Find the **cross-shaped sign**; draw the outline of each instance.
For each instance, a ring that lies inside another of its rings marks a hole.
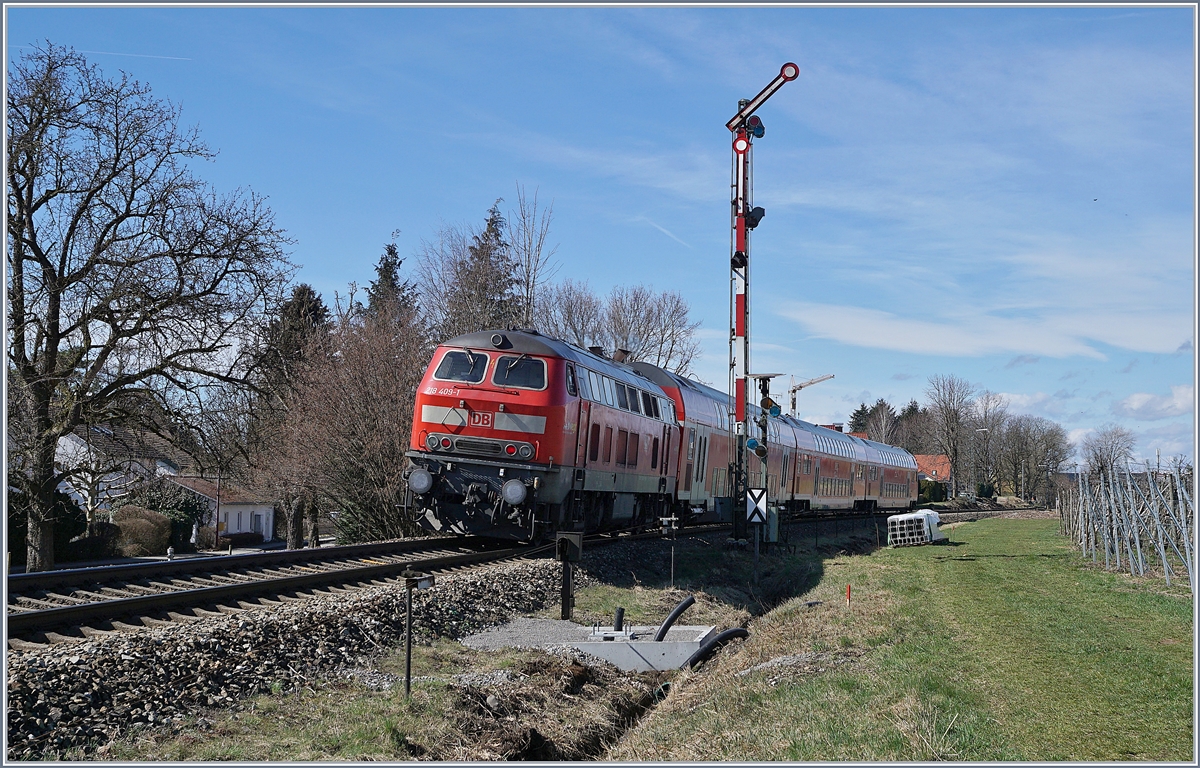
[[[747,488],[747,522],[765,524],[767,521],[766,517],[767,505],[767,494],[765,488]]]

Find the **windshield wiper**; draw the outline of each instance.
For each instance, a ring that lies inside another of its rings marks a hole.
[[[509,362],[506,368],[506,377],[511,371],[512,367],[528,356],[527,353],[522,353],[521,355]]]

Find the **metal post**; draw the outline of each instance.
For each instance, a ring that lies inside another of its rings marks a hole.
[[[674,578],[675,562],[675,547],[672,543],[671,550],[671,558],[670,581],[670,588],[673,589]]]
[[[572,616],[573,590],[573,573],[571,563],[564,559],[562,563],[563,567],[561,591],[561,620],[571,620]]]
[[[762,525],[755,522],[754,527],[754,583],[758,584],[759,552],[759,541]]]
[[[405,642],[405,697],[407,701],[411,696],[411,661],[412,639],[412,604],[413,586],[408,586],[406,590],[406,619]]]

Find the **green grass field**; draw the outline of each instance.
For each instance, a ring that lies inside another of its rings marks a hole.
[[[1168,591],[1161,581],[1138,581],[1091,567],[1057,535],[1057,520],[991,520],[956,526],[951,545],[879,550],[870,555],[826,559],[820,583],[809,594],[788,602],[754,622],[751,640],[698,675],[686,674],[670,697],[607,755],[615,760],[1193,760],[1192,601],[1185,588]],[[737,674],[758,664],[787,655],[802,655],[799,663]],[[804,600],[823,599],[823,605],[806,610]],[[845,585],[852,585],[852,606],[846,608]]]

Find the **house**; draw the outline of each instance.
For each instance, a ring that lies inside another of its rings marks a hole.
[[[108,507],[108,502],[125,494],[134,486],[150,478],[179,473],[189,461],[165,439],[152,433],[114,425],[81,425],[60,439],[56,449],[55,463],[57,468],[71,474],[60,485],[60,490],[68,495],[93,521],[95,511]]]
[[[944,454],[925,455],[915,453],[914,458],[917,464],[918,480],[928,480],[946,484],[950,483],[951,467],[948,456]]]
[[[213,514],[218,534],[251,533],[263,534],[264,541],[272,540],[274,528],[274,506],[272,501],[263,499],[252,493],[223,481],[192,475],[172,475],[165,479],[192,492],[208,502]]]

